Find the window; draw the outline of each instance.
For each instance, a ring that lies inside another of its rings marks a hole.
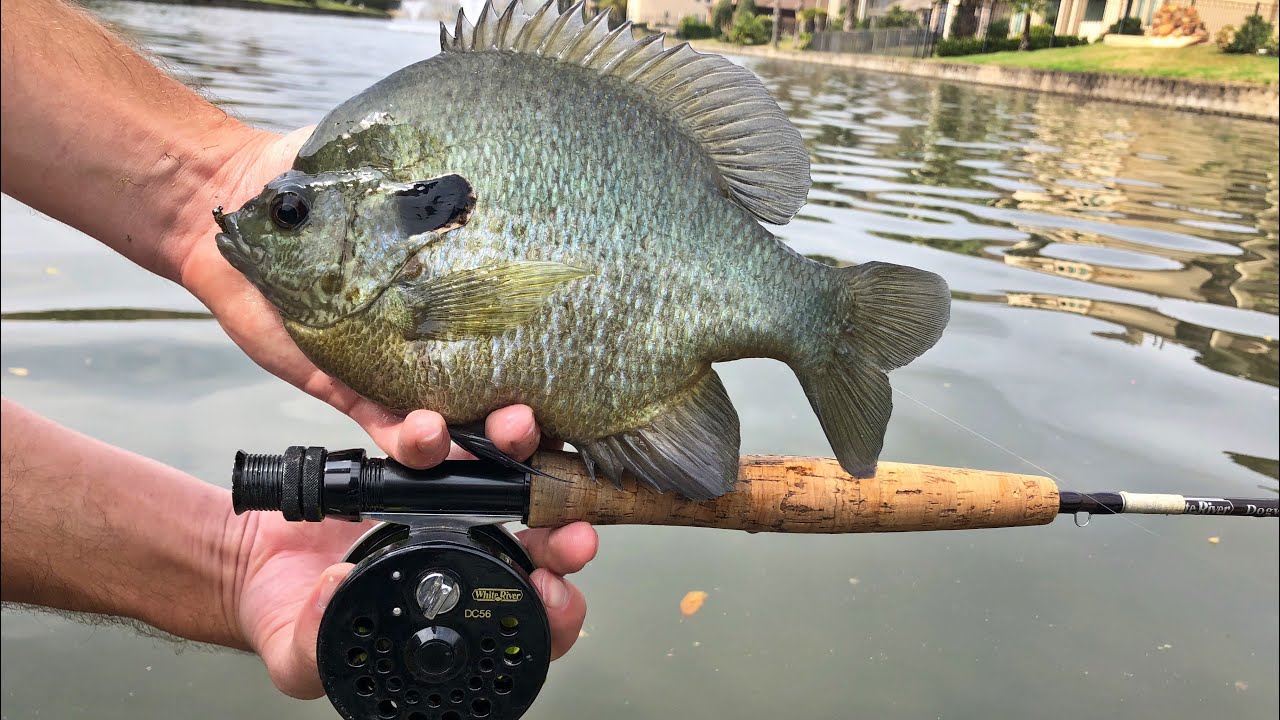
[[[1085,12],[1083,20],[1086,22],[1100,21],[1103,19],[1107,3],[1107,0],[1089,0]]]

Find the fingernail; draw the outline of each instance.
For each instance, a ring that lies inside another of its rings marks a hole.
[[[440,437],[442,431],[437,427],[433,427],[425,436],[418,439],[416,445],[419,452],[426,454],[432,452]]]
[[[569,600],[569,593],[567,588],[562,580],[555,576],[547,574],[542,585],[542,591],[543,601],[547,609],[560,609],[566,606]]]
[[[317,607],[321,610],[325,609],[336,592],[340,583],[339,579],[333,575],[326,573],[317,600]]]

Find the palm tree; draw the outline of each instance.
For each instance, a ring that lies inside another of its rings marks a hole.
[[[1030,40],[1031,18],[1033,13],[1043,13],[1047,6],[1047,0],[1011,0],[1011,6],[1014,12],[1023,14],[1023,27],[1018,50],[1025,51],[1030,49]]]

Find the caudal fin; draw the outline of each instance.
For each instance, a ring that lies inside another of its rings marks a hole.
[[[796,366],[797,375],[842,467],[855,478],[873,477],[892,409],[892,392],[886,373],[915,359],[937,343],[950,317],[950,291],[944,280],[936,274],[904,266],[873,262],[839,270],[844,282],[838,293],[848,309],[840,326],[831,330],[823,352]]]

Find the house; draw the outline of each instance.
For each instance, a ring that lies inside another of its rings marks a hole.
[[[1144,28],[1148,26],[1152,17],[1165,0],[1050,0],[1044,14],[1033,14],[1032,25],[1042,24],[1048,20],[1054,22],[1055,34],[1082,36],[1093,42],[1102,35],[1119,19],[1126,16],[1140,19]],[[1253,0],[1184,0],[1184,4],[1194,4],[1211,36],[1225,25],[1240,26],[1246,17],[1253,14],[1256,6],[1259,13],[1270,22],[1276,23],[1280,1],[1257,2]],[[976,36],[982,36],[992,19],[1008,17],[1012,34],[1018,34],[1023,24],[1022,15],[1017,13],[1010,15],[1007,3],[996,0],[949,0],[940,6],[939,25],[935,25],[945,38],[950,38],[953,29],[951,20],[959,13],[973,13],[977,15]]]
[[[1022,15],[1010,13],[1008,2],[1001,0],[755,0],[758,12],[771,15],[775,2],[780,4],[782,34],[792,32],[797,11],[821,6],[831,18],[842,14],[847,3],[853,5],[857,18],[873,18],[884,14],[893,5],[915,12],[923,19],[930,18],[933,28],[947,38],[951,36],[955,16],[963,14],[971,15],[973,22],[959,24],[982,36],[992,20],[1007,18],[1012,32],[1016,34],[1022,26]],[[1124,15],[1138,18],[1145,28],[1164,0],[1050,0],[1045,13],[1033,15],[1032,25],[1053,21],[1057,35],[1079,35],[1094,41]],[[709,23],[715,0],[628,0],[627,19],[636,24],[659,29],[675,29],[683,17],[692,16]],[[1194,3],[1211,36],[1225,25],[1239,26],[1255,9],[1270,22],[1276,23],[1280,0],[1185,0],[1188,4]]]
[[[704,22],[710,21],[714,0],[627,0],[627,19],[634,24],[654,29],[675,29],[683,17],[692,16]]]
[[[1056,12],[1052,15],[1058,19],[1055,28],[1057,34],[1085,36],[1092,40],[1101,35],[1113,24],[1126,15],[1140,20],[1144,28],[1148,27],[1155,12],[1164,4],[1163,0],[1061,0],[1054,3]],[[1225,25],[1240,26],[1246,17],[1254,14],[1255,10],[1272,24],[1276,23],[1279,3],[1274,0],[1263,2],[1252,0],[1189,0],[1183,3],[1195,6],[1211,37]]]

